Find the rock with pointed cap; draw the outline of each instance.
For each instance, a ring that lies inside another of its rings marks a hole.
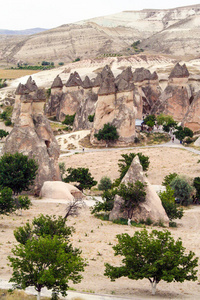
[[[98,93],[99,95],[103,95],[114,94],[116,91],[115,82],[115,78],[109,66],[107,65],[106,65],[103,70],[101,74],[102,78],[102,82],[99,89]]]
[[[61,79],[59,75],[57,75],[52,84],[51,88],[62,88],[63,86],[62,80]]]
[[[132,220],[139,222],[139,220],[147,220],[148,217],[155,223],[160,221],[167,226],[169,226],[169,220],[163,207],[160,199],[156,192],[151,185],[147,179],[142,169],[138,156],[136,156],[133,160],[129,169],[126,174],[122,180],[123,184],[133,183],[133,184],[137,181],[139,181],[146,185],[145,190],[146,194],[146,198],[144,202],[140,203],[139,206],[134,209],[133,214]],[[109,218],[111,220],[122,218],[128,218],[127,211],[121,211],[121,207],[124,201],[120,196],[116,195],[115,197],[113,210],[111,212]]]
[[[169,78],[185,78],[189,77],[189,72],[185,64],[181,66],[179,63],[177,63],[171,72],[169,76]]]
[[[87,89],[88,88],[92,88],[93,87],[93,83],[88,76],[86,76],[83,82],[83,88]]]
[[[133,76],[133,74],[131,70],[131,67],[128,67],[120,74],[116,77],[115,82],[116,88],[118,93],[119,92],[120,92],[132,90],[134,89]]]
[[[83,83],[78,73],[76,71],[73,73],[71,73],[69,78],[66,84],[65,83],[66,87],[81,86],[83,85]]]
[[[141,82],[146,80],[150,80],[152,75],[151,76],[151,72],[148,70],[142,67],[143,68],[136,68],[136,69],[133,74],[133,81],[136,82]]]

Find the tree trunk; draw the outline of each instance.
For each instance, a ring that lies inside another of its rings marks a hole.
[[[152,291],[152,295],[155,295],[156,291],[157,282],[156,281],[154,282],[151,281]]]
[[[40,300],[40,291],[38,291],[37,298],[37,300]]]

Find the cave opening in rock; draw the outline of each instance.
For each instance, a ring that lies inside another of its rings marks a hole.
[[[45,143],[48,149],[50,146],[50,141],[46,140],[45,139]]]

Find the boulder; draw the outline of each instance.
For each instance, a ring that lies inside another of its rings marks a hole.
[[[132,220],[139,222],[141,220],[145,220],[149,218],[155,223],[161,221],[164,225],[169,226],[169,220],[163,207],[160,199],[156,192],[147,179],[142,169],[138,156],[133,159],[131,166],[122,180],[122,183],[126,184],[129,182],[134,183],[138,180],[146,184],[146,198],[145,202],[143,202],[134,210]],[[127,212],[121,212],[121,205],[124,200],[120,196],[116,195],[115,197],[113,210],[111,212],[109,218],[111,220],[122,218],[127,218]]]
[[[83,195],[81,191],[77,188],[70,184],[60,181],[53,181],[55,182],[49,181],[45,181],[43,184],[43,185],[40,192],[40,197],[54,199],[64,199],[67,201],[71,201],[74,199],[78,199],[82,200],[83,199]]]

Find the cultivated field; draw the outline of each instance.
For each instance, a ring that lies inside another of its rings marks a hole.
[[[4,69],[0,69],[0,79],[14,79],[22,77],[27,75],[31,75],[35,73],[41,72],[40,70],[36,71],[38,70],[17,70],[7,69],[9,70]]]

